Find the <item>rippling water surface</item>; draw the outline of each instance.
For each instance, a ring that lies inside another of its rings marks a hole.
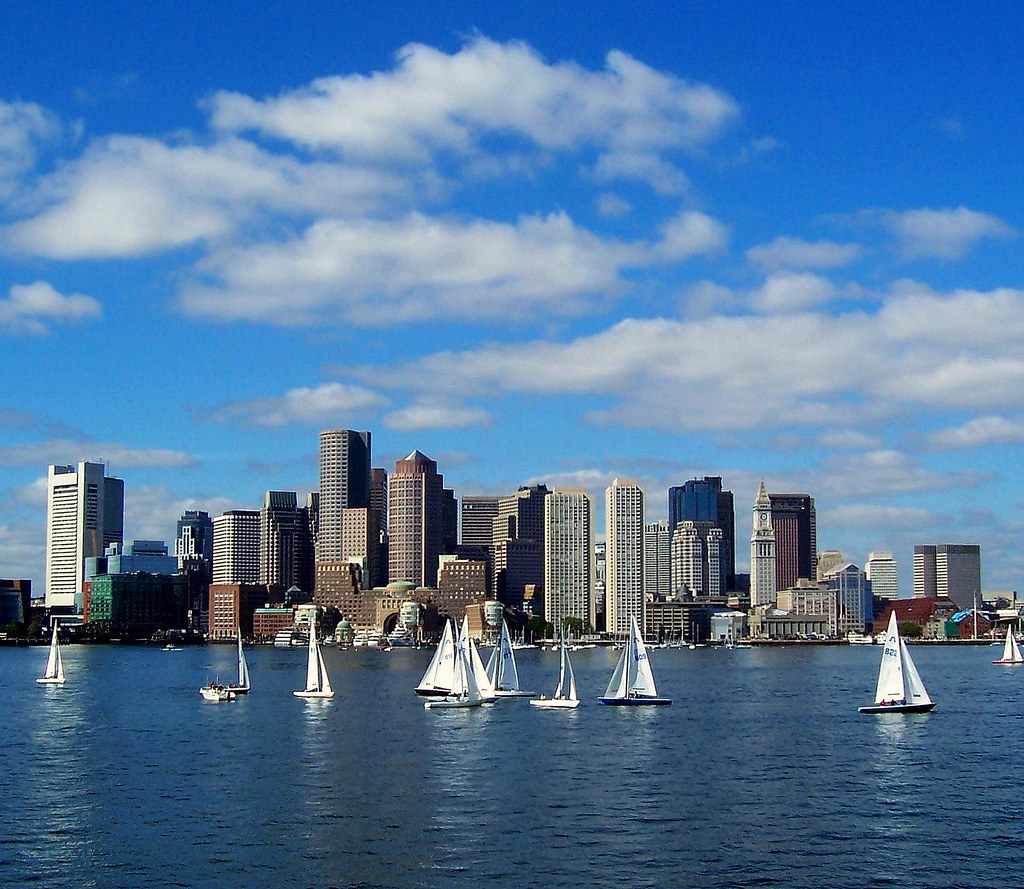
[[[583,704],[575,711],[539,711],[514,698],[475,710],[426,711],[412,692],[431,652],[324,651],[337,695],[330,701],[304,701],[290,695],[304,681],[304,649],[249,648],[253,692],[229,704],[205,704],[196,690],[211,678],[231,676],[234,648],[213,646],[172,652],[140,647],[72,646],[64,650],[68,681],[62,688],[38,686],[46,649],[0,649],[0,885],[58,887],[407,887],[509,885],[525,887],[786,886],[1008,887],[1024,881],[1024,854],[1018,821],[1024,753],[1023,669],[992,666],[993,648],[914,647],[914,657],[938,708],[927,716],[859,716],[874,689],[879,649],[870,646],[760,650],[662,650],[651,653],[660,691],[674,699],[671,708],[605,708],[597,703],[614,665],[615,652],[589,649],[573,655]],[[557,653],[519,652],[520,672],[532,688],[550,693],[557,670]]]

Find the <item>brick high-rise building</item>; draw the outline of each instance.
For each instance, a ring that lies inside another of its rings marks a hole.
[[[439,556],[442,550],[443,527],[442,516],[443,478],[437,471],[437,463],[415,449],[404,459],[396,461],[395,470],[389,480],[389,581],[408,581],[424,587],[436,583]]]

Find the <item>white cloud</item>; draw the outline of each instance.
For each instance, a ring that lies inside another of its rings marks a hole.
[[[756,310],[767,313],[801,311],[822,305],[832,300],[837,294],[835,286],[825,278],[811,273],[779,272],[770,276],[762,287],[752,292],[750,296],[751,304]]]
[[[617,218],[625,216],[632,212],[632,207],[630,203],[622,197],[608,192],[604,192],[597,196],[595,200],[595,207],[600,216],[607,218]]]
[[[76,464],[80,462],[103,462],[118,467],[186,467],[195,465],[196,460],[185,452],[167,449],[148,449],[131,447],[121,443],[66,439],[42,442],[25,445],[13,445],[0,448],[0,467],[61,464]]]
[[[42,146],[57,139],[63,130],[56,116],[36,104],[21,102],[6,102],[0,99],[0,197],[9,197],[19,176],[33,168]]]
[[[398,53],[395,69],[366,76],[356,75],[320,78],[304,88],[260,101],[238,93],[219,92],[209,101],[213,126],[225,131],[255,131],[314,149],[336,151],[348,159],[426,164],[440,151],[464,156],[479,151],[483,139],[504,135],[548,151],[597,150],[599,167],[619,175],[643,178],[652,176],[660,187],[669,169],[664,153],[698,147],[715,138],[740,112],[731,97],[704,84],[693,84],[653,69],[619,51],[608,52],[604,71],[590,72],[571,62],[549,64],[526,44],[515,42],[501,44],[479,36],[451,55],[421,44],[409,44]]]
[[[204,271],[223,282],[223,286],[190,286],[181,295],[182,308],[190,314],[226,319],[246,319],[289,325],[313,323],[333,316],[363,324],[387,324],[444,317],[520,319],[534,317],[538,308],[561,316],[580,313],[596,295],[600,300],[624,288],[618,272],[624,267],[642,265],[650,260],[646,246],[604,240],[576,225],[563,213],[542,217],[522,217],[515,225],[481,220],[462,222],[413,214],[394,222],[327,220],[312,225],[301,238],[282,245],[264,244],[219,252],[204,265]]]
[[[102,316],[102,309],[98,301],[88,296],[80,294],[61,295],[49,283],[38,281],[30,285],[13,285],[10,289],[8,298],[0,301],[0,331],[38,335],[46,334],[52,325]]]
[[[136,257],[223,236],[267,209],[300,215],[342,207],[354,214],[376,207],[382,197],[403,194],[407,187],[398,178],[362,169],[303,163],[289,157],[272,155],[240,140],[227,140],[210,147],[190,144],[170,145],[149,138],[118,136],[95,142],[83,157],[42,180],[36,199],[39,206],[37,214],[3,228],[9,249],[59,259],[94,257]]]
[[[339,383],[329,383],[314,387],[293,388],[282,396],[240,401],[223,405],[214,412],[213,419],[218,422],[241,421],[244,425],[278,427],[294,423],[317,424],[343,424],[360,412],[380,409],[388,404],[387,399],[366,388]]]
[[[982,239],[994,237],[1006,238],[1016,234],[1012,228],[997,217],[961,207],[953,209],[919,209],[901,212],[889,211],[883,214],[883,220],[898,238],[901,251],[906,258],[936,257],[943,259],[957,259],[965,255]]]
[[[908,531],[919,531],[923,528],[932,526],[939,522],[941,517],[934,512],[922,508],[875,503],[847,503],[828,509],[827,514],[818,517],[819,523],[826,519],[830,529],[857,529],[877,533],[883,530],[890,532],[895,529],[902,529]]]
[[[1017,444],[1024,443],[1024,422],[999,416],[985,416],[972,419],[958,427],[945,429],[931,435],[928,440],[931,447],[943,449],[954,449],[971,448],[995,444]]]
[[[670,261],[681,261],[697,255],[717,254],[725,250],[728,240],[728,229],[722,223],[703,213],[695,211],[686,211],[661,226],[661,241],[654,247],[655,255]]]
[[[384,416],[383,423],[387,428],[397,431],[415,431],[427,429],[455,429],[486,425],[490,417],[485,410],[422,404],[415,405],[392,412]]]
[[[836,268],[848,265],[863,255],[861,245],[854,243],[843,244],[826,240],[811,242],[796,238],[784,236],[779,236],[769,243],[755,246],[746,251],[747,259],[768,269],[783,268],[810,269],[815,268]]]

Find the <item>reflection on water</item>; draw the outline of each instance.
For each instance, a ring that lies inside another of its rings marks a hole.
[[[0,884],[56,887],[181,885],[210,887],[510,885],[618,887],[627,876],[633,886],[872,885],[897,880],[903,887],[996,885],[991,875],[1020,872],[1024,859],[1009,813],[1016,812],[1016,772],[1024,750],[1024,718],[1018,705],[1023,677],[990,667],[986,651],[924,649],[915,659],[939,708],[927,716],[888,714],[870,718],[856,713],[878,665],[856,648],[774,651],[659,650],[652,655],[659,689],[674,700],[669,708],[606,708],[597,703],[616,659],[611,651],[585,650],[572,654],[582,704],[573,711],[540,711],[515,698],[471,710],[426,711],[412,691],[431,652],[324,652],[337,696],[329,701],[304,701],[291,695],[302,680],[306,652],[258,647],[248,652],[254,690],[230,704],[208,705],[196,694],[210,667],[228,676],[234,656],[230,646],[167,653],[143,648],[68,648],[68,681],[62,689],[36,686],[44,652],[0,649],[0,697],[5,703],[0,765],[8,780],[0,801]],[[521,653],[519,669],[533,688],[557,671],[557,652]],[[935,860],[956,862],[937,873]]]

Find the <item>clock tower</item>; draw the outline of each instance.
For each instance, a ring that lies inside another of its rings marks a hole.
[[[771,514],[771,503],[762,479],[753,508],[753,532],[751,538],[750,581],[750,597],[751,607],[774,603],[777,597],[776,582],[776,543]]]

